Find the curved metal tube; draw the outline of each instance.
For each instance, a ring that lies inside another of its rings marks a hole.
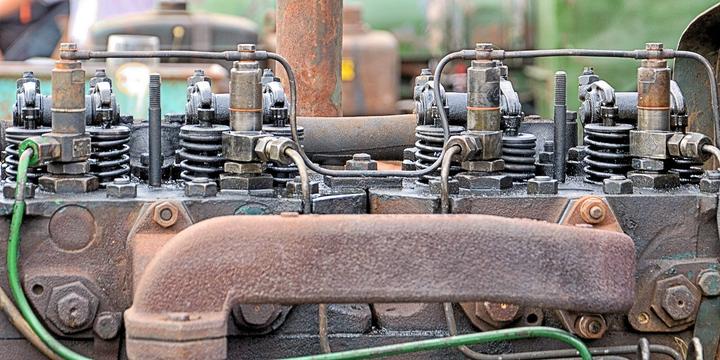
[[[304,162],[297,150],[291,149],[287,149],[285,153],[295,164],[297,166],[299,175],[301,179],[301,184],[303,199],[303,214],[312,214],[312,196],[309,176],[307,167]]]
[[[449,198],[449,176],[452,159],[453,156],[461,151],[461,148],[458,146],[452,146],[448,149],[447,149],[442,159],[441,170],[441,198],[440,196],[441,213],[445,214],[449,213],[450,209]]]
[[[291,304],[314,303],[437,302],[486,300],[552,308],[605,313],[626,311],[632,305],[635,277],[635,249],[631,238],[620,233],[565,226],[530,220],[466,214],[462,215],[349,215],[225,216],[202,221],[182,231],[163,247],[146,268],[136,288],[133,305],[125,314],[129,357],[134,358],[167,351],[170,344],[186,356],[225,357],[228,312],[233,304],[274,303]]]

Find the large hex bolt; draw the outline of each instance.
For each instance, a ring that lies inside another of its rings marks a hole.
[[[136,184],[131,183],[129,178],[123,177],[125,178],[117,178],[111,183],[106,186],[106,196],[109,198],[135,198],[137,195],[137,189]]]
[[[628,179],[622,175],[614,175],[607,179],[604,179],[603,184],[603,190],[605,194],[610,194],[614,195],[623,194],[633,194],[633,185],[632,180]]]
[[[185,186],[184,191],[185,195],[189,197],[211,197],[216,196],[218,190],[217,185],[214,181],[210,181],[207,177],[196,177],[189,182],[185,182]]]
[[[71,283],[53,288],[49,300],[48,309],[45,316],[60,330],[64,333],[74,333],[82,331],[89,328],[92,324],[96,314],[99,302],[96,296],[84,285],[81,282],[77,281]]]
[[[179,215],[179,211],[176,206],[171,203],[167,202],[163,202],[157,205],[156,205],[154,210],[153,219],[157,224],[165,228],[169,227],[173,225],[177,222]]]
[[[558,181],[555,179],[553,179],[549,176],[537,176],[529,180],[528,179],[527,190],[527,194],[534,195],[550,195],[558,193]]]
[[[667,288],[661,302],[662,307],[673,320],[680,321],[689,318],[694,312],[697,307],[699,301],[687,286],[683,285],[676,285]]]
[[[716,270],[704,270],[698,275],[697,283],[700,288],[705,296],[716,296],[720,295],[720,273]]]
[[[520,313],[520,306],[513,304],[503,303],[487,302],[483,302],[482,305],[489,316],[490,320],[500,323],[505,323],[510,322],[515,320],[519,317]]]

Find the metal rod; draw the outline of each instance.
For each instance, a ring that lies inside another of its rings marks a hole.
[[[64,60],[85,60],[96,59],[119,58],[185,58],[208,59],[232,61],[249,60],[262,60],[267,58],[267,53],[264,51],[255,51],[254,55],[248,52],[232,51],[215,52],[166,50],[156,51],[100,51],[78,50],[76,51],[60,51],[60,58]]]
[[[448,149],[446,151],[442,158],[441,171],[441,195],[440,199],[441,205],[441,213],[448,214],[450,210],[449,197],[449,174],[453,156],[461,151],[461,147],[457,146],[452,146]]]
[[[148,174],[149,172],[148,181],[150,186],[157,187],[161,185],[162,156],[161,141],[161,92],[160,88],[161,84],[160,74],[151,74],[149,82],[149,98],[148,121],[149,125],[148,130],[148,149],[149,155]]]
[[[328,334],[328,323],[327,304],[319,304],[319,340],[321,349],[323,353],[331,353],[331,348],[329,343]]]
[[[567,74],[563,71],[559,71],[555,73],[554,82],[555,89],[554,108],[554,149],[553,170],[554,178],[560,182],[565,182],[566,171],[566,160],[565,160],[567,137],[567,128],[566,117],[567,113],[566,98],[566,80]]]
[[[301,185],[303,197],[303,213],[308,214],[312,213],[312,196],[309,176],[307,167],[302,157],[299,152],[294,149],[287,149],[285,153],[289,157],[291,158],[297,167],[299,175],[301,179]]]

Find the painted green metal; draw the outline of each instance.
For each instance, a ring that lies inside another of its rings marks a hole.
[[[618,0],[596,1],[581,1],[560,0],[556,1],[531,1],[533,15],[535,47],[540,49],[563,48],[641,49],[646,42],[663,42],[667,48],[674,48],[686,26],[701,12],[717,2],[710,0],[683,1],[667,0],[642,0],[628,1]],[[543,116],[549,117],[552,113],[552,80],[555,70],[565,70],[571,79],[580,74],[584,66],[592,66],[597,74],[612,85],[619,91],[634,91],[636,87],[635,70],[638,65],[635,61],[615,59],[563,58],[546,58],[537,60],[534,66],[526,68],[525,72],[533,79],[531,85],[538,113]],[[568,109],[579,107],[577,87],[568,85]],[[570,80],[569,84],[577,83]]]

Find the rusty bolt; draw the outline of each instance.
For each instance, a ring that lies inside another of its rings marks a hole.
[[[60,299],[57,304],[58,316],[63,325],[73,329],[81,327],[86,324],[87,324],[90,316],[90,301],[86,298],[74,292],[71,292]]]
[[[580,211],[581,218],[588,224],[598,224],[602,222],[605,218],[607,213],[607,209],[605,203],[599,198],[589,198],[582,203]]]
[[[668,314],[671,318],[677,321],[686,319],[693,314],[698,304],[698,300],[687,286],[683,285],[676,285],[670,287],[666,290],[661,303],[662,307]]]
[[[705,296],[716,296],[720,295],[720,273],[716,270],[706,270],[701,272],[698,278],[697,283],[700,288]]]
[[[520,306],[513,304],[501,303],[487,302],[483,302],[483,306],[488,315],[492,321],[499,322],[510,322],[514,320],[518,317],[520,310]]]
[[[94,325],[93,330],[99,338],[106,340],[112,339],[116,337],[118,333],[122,323],[122,313],[103,312],[98,315]]]
[[[575,324],[576,331],[579,336],[585,339],[597,339],[602,338],[607,330],[607,323],[602,315],[581,315],[576,319]]]
[[[63,285],[53,287],[49,300],[49,304],[46,313],[46,318],[64,333],[75,333],[86,329],[91,326],[96,314],[99,302],[97,298],[85,285],[78,281]]]
[[[159,225],[165,228],[169,227],[173,225],[178,221],[179,211],[176,206],[168,202],[163,202],[155,206],[153,220]]]
[[[253,329],[262,328],[269,326],[276,320],[281,313],[282,309],[280,306],[273,304],[240,304],[232,307],[232,313],[237,324],[240,326]]]

